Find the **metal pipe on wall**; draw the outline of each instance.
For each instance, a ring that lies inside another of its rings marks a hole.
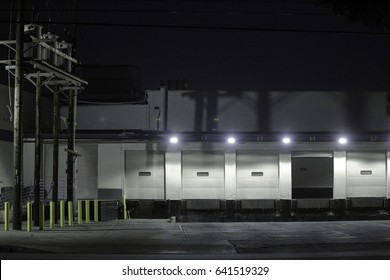
[[[163,99],[164,97],[164,130],[167,131],[168,129],[168,88],[166,87],[161,87],[161,90],[164,96]]]

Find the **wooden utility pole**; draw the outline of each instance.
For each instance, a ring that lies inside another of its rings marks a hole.
[[[23,176],[23,119],[22,109],[23,101],[22,103],[23,83],[23,41],[24,31],[23,16],[24,0],[17,0],[16,38],[16,54],[15,61],[16,59],[14,98],[14,135],[13,158],[14,180],[13,214],[13,230],[22,230],[22,198]]]
[[[69,151],[74,151],[75,141],[75,123],[74,119],[75,115],[75,107],[77,95],[76,94],[76,90],[71,90],[69,96],[68,119],[67,123],[68,125],[68,145],[67,150],[68,148],[67,157],[67,201],[73,201],[74,195],[74,155]]]
[[[75,145],[75,114],[77,103],[77,90],[72,89],[69,93],[68,117],[67,122],[68,139],[68,143],[67,150],[68,148],[67,157],[67,202],[72,201],[73,203],[74,197],[74,157],[75,155],[68,151],[74,151]],[[70,39],[71,46],[67,53],[71,56],[74,56],[74,52],[76,40],[77,26],[78,17],[77,8],[77,0],[72,1],[74,11],[73,28]],[[69,62],[67,69],[68,72],[72,73],[74,69],[72,68],[72,64]]]
[[[55,86],[53,97],[53,179],[52,186],[53,194],[52,200],[54,203],[57,210],[58,207],[58,180],[59,158],[59,140],[60,118],[60,112],[59,95],[58,86]],[[58,211],[55,211],[55,224],[58,220]]]
[[[36,80],[36,84],[35,115],[35,154],[34,177],[34,218],[34,225],[39,227],[39,218],[40,196],[40,192],[41,158],[42,153],[41,132],[41,78],[39,72]]]

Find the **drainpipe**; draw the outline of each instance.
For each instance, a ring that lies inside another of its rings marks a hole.
[[[164,130],[167,131],[168,129],[168,88],[164,86],[160,88],[160,89],[163,95],[164,101]]]

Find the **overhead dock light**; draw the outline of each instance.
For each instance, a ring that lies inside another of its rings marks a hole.
[[[175,144],[179,142],[179,141],[178,137],[174,136],[172,136],[169,141],[171,142],[169,143]]]
[[[344,137],[340,137],[338,140],[339,144],[342,144],[343,145],[347,143],[348,141],[348,139]]]
[[[290,144],[291,142],[291,138],[287,137],[284,137],[282,140],[283,143],[286,144]]]
[[[229,137],[228,136],[227,141],[229,144],[233,144],[237,141],[236,140],[234,137]]]

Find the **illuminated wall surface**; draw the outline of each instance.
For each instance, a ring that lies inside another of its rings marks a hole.
[[[213,92],[179,91],[169,91],[168,96],[168,130],[178,133],[177,143],[169,143],[169,139],[144,141],[122,139],[105,142],[98,139],[76,141],[76,149],[82,156],[76,160],[76,197],[82,199],[121,199],[122,195],[134,200],[251,200],[317,198],[338,199],[368,197],[384,198],[389,196],[389,152],[387,142],[349,142],[341,144],[336,141],[328,142],[295,142],[293,137],[286,145],[281,141],[267,142],[219,141],[185,141],[180,138],[180,132],[225,132],[233,137],[243,132],[258,132],[276,134],[305,132],[327,133],[333,135],[353,133],[387,132],[389,121],[386,112],[386,92],[359,93],[331,92],[251,92],[231,93],[224,91]],[[140,105],[79,106],[77,114],[77,128],[81,130],[96,129],[103,131],[110,129],[165,130],[165,103],[163,91],[148,91],[148,104]],[[12,186],[11,166],[12,158],[10,141],[0,141],[1,157],[0,167],[1,187]],[[33,180],[34,143],[25,143],[24,152],[24,185],[31,185]],[[44,145],[44,183],[50,199],[52,174],[52,147],[49,143]],[[60,196],[66,197],[66,165],[65,142],[60,147],[60,163],[59,174]],[[64,107],[61,115],[67,115]]]
[[[351,144],[342,148],[336,143],[318,143],[315,147],[315,151],[311,150],[311,144],[295,145],[287,149],[280,143],[267,144],[251,143],[238,144],[233,148],[227,143],[212,143],[193,142],[177,144],[121,143],[78,144],[75,149],[83,155],[77,159],[76,187],[77,197],[81,199],[92,199],[98,197],[102,199],[121,199],[123,193],[128,199],[137,200],[189,200],[193,199],[242,200],[318,198],[338,199],[368,197],[389,197],[388,177],[390,173],[388,164],[389,152],[385,150],[385,145],[370,149],[359,144]],[[50,197],[52,165],[51,166],[52,146],[46,143],[44,159],[45,186]],[[25,164],[24,183],[28,184],[33,182],[32,162],[33,144],[25,144]],[[60,187],[66,188],[66,159],[64,150],[65,146],[60,145]],[[58,195],[66,197],[65,191]]]
[[[258,132],[267,133],[302,132],[387,132],[390,122],[386,112],[387,92],[333,92],[307,91],[285,92],[273,91],[267,92],[245,91],[239,92],[217,91],[168,91],[167,112],[168,121],[167,129],[175,132],[222,132]],[[147,91],[148,99],[148,105],[86,106],[79,106],[77,111],[78,129],[131,129],[164,130],[165,124],[165,96],[162,90]],[[65,107],[62,114],[66,113]]]

